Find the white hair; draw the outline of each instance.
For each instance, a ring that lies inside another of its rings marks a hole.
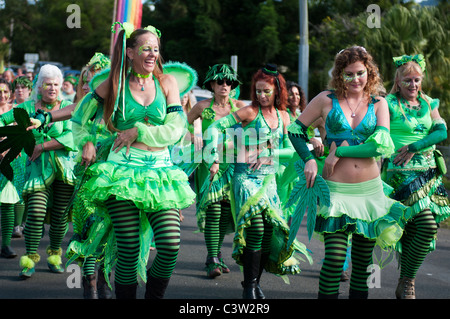
[[[60,88],[61,88],[63,81],[63,76],[62,72],[57,66],[50,64],[46,64],[41,67],[35,84],[34,85],[32,94],[31,99],[35,101],[38,101],[39,89],[43,87],[42,86],[45,80],[51,79],[55,79],[58,81]],[[60,89],[58,98],[60,98],[61,93],[61,89]]]

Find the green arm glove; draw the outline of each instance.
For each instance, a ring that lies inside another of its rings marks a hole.
[[[377,126],[374,133],[362,144],[358,145],[348,146],[343,146],[337,147],[335,154],[338,157],[368,158],[382,156],[390,156],[394,151],[394,146],[389,134],[389,130],[386,128],[381,126]]]
[[[447,139],[447,128],[445,124],[443,123],[436,123],[432,128],[429,134],[422,139],[409,145],[408,150],[412,152],[416,152],[427,148],[434,145]]]
[[[176,143],[186,134],[188,125],[187,120],[185,114],[181,111],[175,111],[166,115],[163,125],[157,126],[149,126],[142,122],[138,122],[134,125],[138,130],[138,136],[136,141],[141,142],[151,147],[164,147],[172,145]],[[172,106],[169,104],[168,108]]]
[[[307,145],[308,138],[307,133],[307,127],[301,122],[298,119],[293,123],[288,126],[288,135],[292,145],[298,155],[305,163],[310,160],[315,158],[310,151]]]

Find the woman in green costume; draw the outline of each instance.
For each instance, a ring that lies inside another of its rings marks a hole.
[[[300,272],[298,262],[293,255],[295,251],[300,251],[309,257],[305,247],[296,241],[288,247],[289,228],[282,215],[282,207],[278,196],[275,175],[281,162],[286,162],[295,158],[295,152],[288,139],[286,128],[289,123],[289,117],[286,111],[287,93],[285,81],[274,65],[268,65],[257,71],[253,77],[251,89],[252,103],[213,123],[207,131],[208,141],[204,155],[213,155],[207,158],[211,166],[210,171],[212,178],[219,172],[223,157],[217,150],[219,133],[225,131],[229,140],[235,140],[235,167],[232,182],[232,199],[234,203],[236,226],[234,241],[233,257],[239,265],[243,265],[244,279],[242,284],[244,289],[243,299],[261,299],[265,298],[260,286],[260,281],[263,270],[279,275],[295,274]]]
[[[410,56],[406,55],[394,58],[394,62],[397,67],[393,86],[390,93],[386,98],[389,106],[390,116],[391,135],[397,152],[384,162],[383,169],[383,175],[386,182],[394,188],[392,197],[411,207],[413,211],[413,218],[408,222],[398,247],[401,256],[400,261],[400,277],[396,293],[397,299],[415,299],[415,277],[427,254],[434,249],[434,244],[437,234],[438,224],[450,216],[450,211],[448,195],[442,182],[442,178],[445,171],[445,163],[436,149],[436,144],[443,141],[447,138],[447,127],[445,122],[439,114],[439,100],[431,98],[422,92],[422,83],[425,70],[425,60],[422,54]]]
[[[306,179],[306,187],[313,187],[318,171],[318,166],[307,146],[307,128],[320,117],[324,118],[330,152],[326,159],[322,174],[330,191],[330,206],[322,205],[318,211],[315,223],[315,232],[323,236],[325,248],[325,256],[320,274],[318,298],[338,298],[342,270],[346,259],[349,235],[352,239],[352,270],[350,282],[350,298],[368,298],[367,280],[370,274],[367,270],[372,263],[372,254],[376,243],[383,248],[392,246],[400,239],[403,228],[411,214],[410,209],[386,196],[380,176],[380,172],[375,157],[393,153],[394,147],[389,135],[389,116],[387,103],[383,98],[376,95],[380,81],[378,69],[371,56],[363,47],[355,46],[340,51],[336,56],[330,86],[334,89],[322,92],[311,101],[303,113],[288,129],[290,140],[305,164],[304,172]]]
[[[115,251],[105,250],[105,271],[109,273],[115,264],[115,292],[117,298],[136,298],[138,276],[146,282],[145,298],[163,298],[177,260],[180,243],[180,211],[193,203],[195,196],[188,183],[188,176],[173,164],[168,147],[179,141],[186,134],[187,122],[182,109],[176,78],[163,72],[160,51],[160,31],[151,26],[137,30],[129,23],[120,24],[120,29],[111,62],[111,70],[107,79],[98,86],[94,92],[88,93],[78,105],[72,118],[74,129],[80,137],[77,144],[83,149],[82,164],[90,165],[86,173],[90,176],[84,186],[91,196],[91,200],[98,205],[98,214],[104,218],[101,224],[105,227],[112,227],[114,236],[108,239],[107,246]],[[96,163],[95,136],[90,134],[91,127],[90,118],[99,116],[103,118],[107,127],[116,137],[105,161]],[[157,253],[150,268],[145,270],[153,235]],[[95,250],[101,243],[93,235],[94,245]]]
[[[5,258],[13,258],[17,256],[11,246],[11,239],[17,226],[21,228],[22,218],[24,214],[25,207],[22,196],[22,192],[25,180],[26,153],[23,153],[10,163],[14,173],[14,177],[12,181],[10,181],[4,176],[0,174],[0,179],[1,227],[2,239],[1,252],[1,256]],[[13,106],[10,102],[11,98],[11,85],[4,79],[0,79],[0,114],[2,114],[12,110]],[[18,230],[19,237],[21,237],[22,231]],[[2,159],[4,154],[0,154],[0,162]]]
[[[35,264],[41,259],[37,252],[42,235],[43,225],[49,209],[50,215],[47,220],[50,224],[49,234],[50,238],[50,245],[47,249],[48,256],[47,263],[52,272],[60,273],[64,271],[61,259],[62,252],[61,245],[68,226],[68,216],[66,208],[72,195],[76,179],[73,171],[74,165],[73,159],[75,155],[72,132],[72,126],[70,120],[56,123],[41,130],[33,130],[36,142],[33,155],[28,159],[26,169],[26,179],[23,194],[27,204],[27,218],[24,231],[26,248],[26,254],[20,260],[21,271],[20,278],[30,278],[35,271]],[[60,91],[63,79],[62,72],[54,65],[44,65],[40,71],[30,100],[16,107],[26,109],[28,114],[32,115],[37,112],[62,109],[71,103],[60,99]],[[12,110],[0,116],[0,125],[3,126],[15,122]]]
[[[203,161],[195,172],[195,188],[197,195],[197,221],[200,231],[204,233],[207,250],[206,267],[207,277],[213,278],[229,271],[222,258],[220,250],[225,236],[227,232],[234,232],[235,228],[231,213],[230,198],[231,180],[234,169],[233,163],[222,162],[219,171],[214,180],[210,182],[209,165]],[[213,97],[196,103],[188,115],[188,122],[195,125],[200,122],[202,135],[212,123],[246,106],[244,102],[231,98],[232,92],[240,83],[237,74],[233,68],[226,64],[217,64],[210,68],[203,83],[204,87],[213,93]],[[208,187],[202,187],[206,183]],[[201,122],[196,121],[201,118]]]

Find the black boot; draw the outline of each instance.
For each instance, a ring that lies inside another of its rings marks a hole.
[[[261,259],[260,264],[259,271],[257,279],[256,293],[257,299],[265,299],[265,295],[264,295],[262,290],[260,286],[260,280],[266,264],[269,258],[269,253],[262,253],[261,255]]]
[[[330,294],[324,294],[319,292],[318,295],[318,299],[338,299],[339,294],[338,293]]]
[[[97,291],[99,299],[112,299],[112,291],[107,282],[105,276],[104,269],[102,266],[98,271]]]
[[[355,290],[350,288],[349,293],[349,299],[368,299],[368,291],[361,291]]]
[[[244,287],[243,294],[243,299],[258,299],[257,291],[258,282],[257,282],[260,269],[261,254],[261,250],[256,251],[252,250],[244,249],[242,258],[243,264],[244,280],[242,283],[243,289]]]
[[[124,285],[117,282],[115,282],[115,289],[116,299],[136,299],[137,284],[132,284]]]
[[[145,299],[163,299],[165,294],[166,289],[168,285],[170,278],[166,279],[161,278],[157,278],[149,275],[147,271],[147,281],[146,286]]]
[[[84,276],[82,277],[83,287],[84,290],[83,295],[84,299],[98,299],[98,296],[96,284],[96,276],[94,275],[87,275],[89,276]]]

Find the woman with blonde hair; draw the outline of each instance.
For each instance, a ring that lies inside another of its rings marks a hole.
[[[397,67],[393,86],[390,93],[386,98],[389,106],[390,115],[391,136],[395,146],[396,152],[383,163],[383,175],[386,182],[394,188],[393,198],[411,207],[413,211],[413,218],[408,222],[401,240],[397,248],[401,255],[400,262],[400,277],[396,293],[397,299],[415,299],[415,277],[427,254],[433,249],[439,223],[450,216],[449,198],[441,180],[446,170],[441,153],[436,149],[436,145],[447,138],[447,127],[445,121],[439,114],[439,99],[432,98],[423,93],[422,86],[426,63],[423,54],[416,55],[405,55],[394,58],[394,63]]]

